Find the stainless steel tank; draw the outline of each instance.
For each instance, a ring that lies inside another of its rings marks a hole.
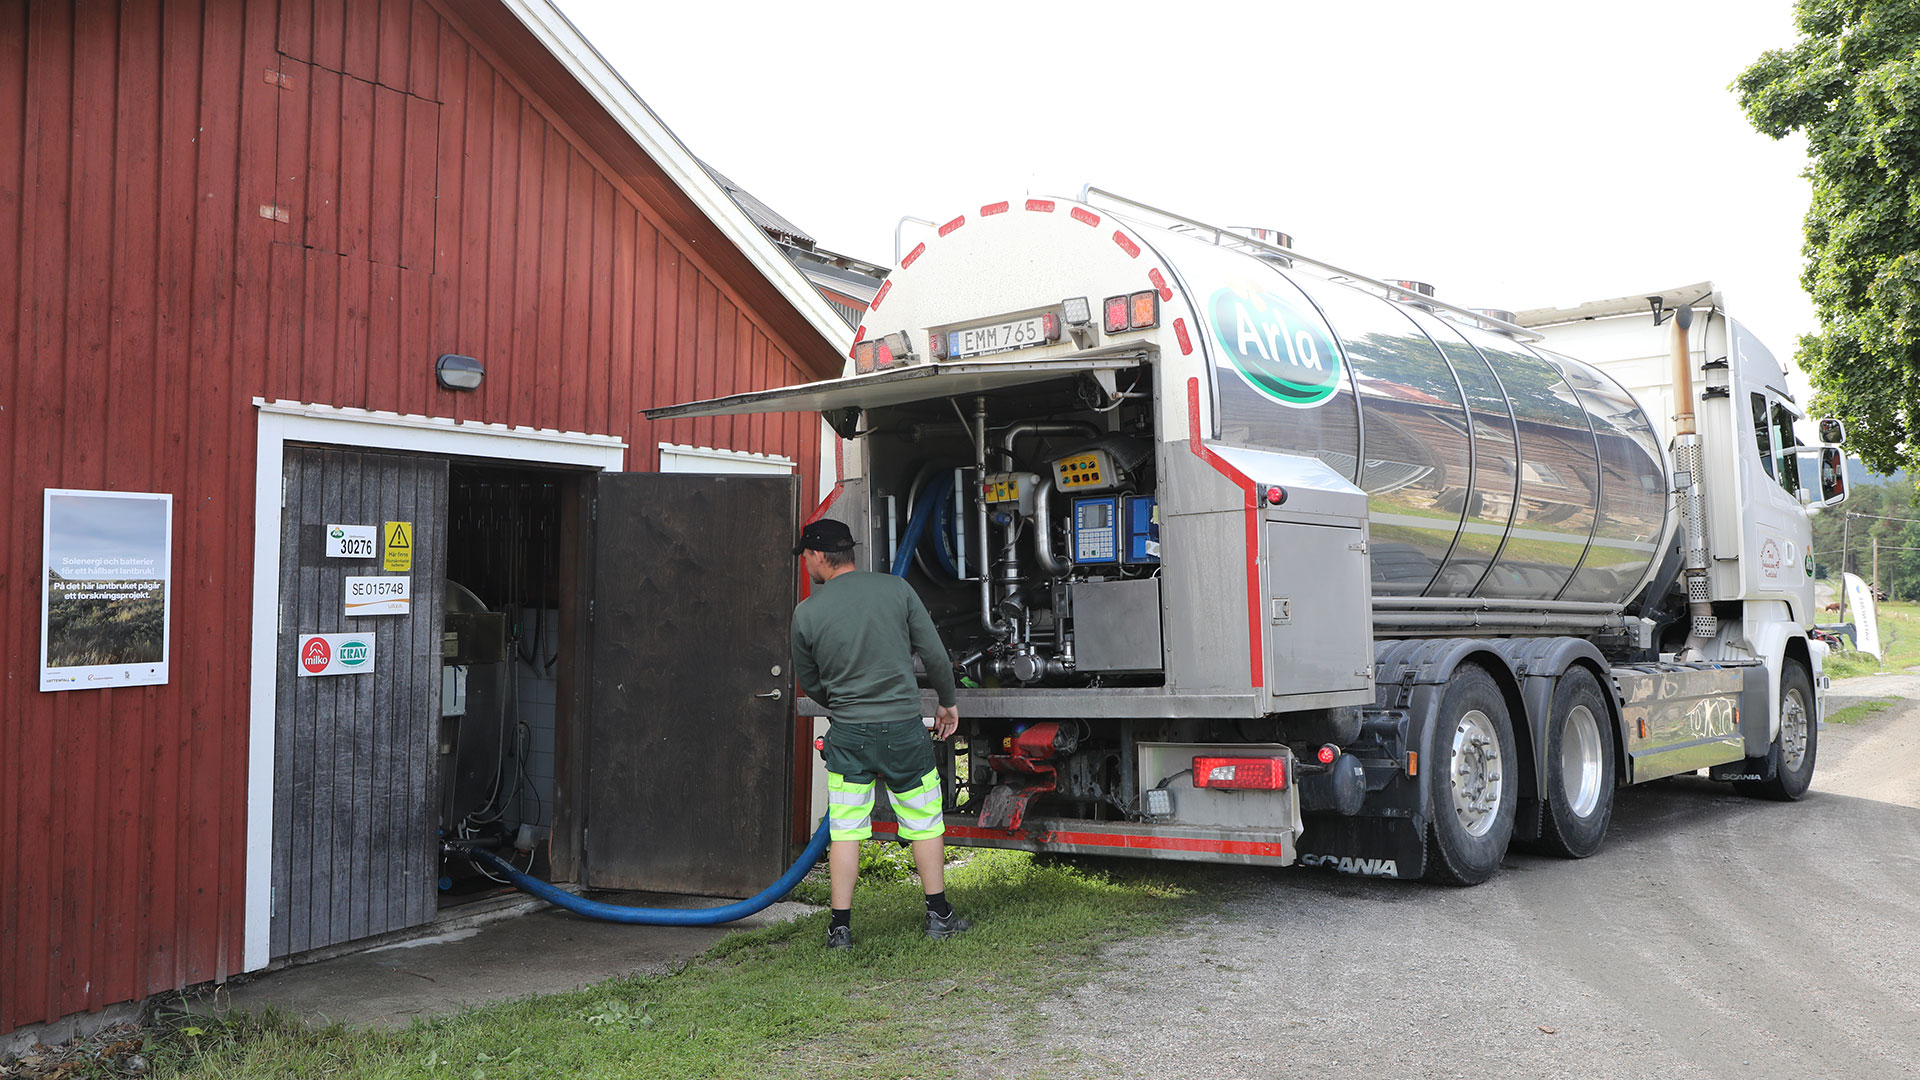
[[[1647,416],[1627,391],[1594,367],[1353,288],[1268,263],[1258,263],[1256,283],[1250,265],[1215,290],[1187,274],[1187,285],[1204,305],[1218,398],[1219,437],[1226,442],[1318,456],[1370,495],[1372,584],[1376,595],[1625,603],[1650,574],[1665,523],[1667,480],[1661,445]]]

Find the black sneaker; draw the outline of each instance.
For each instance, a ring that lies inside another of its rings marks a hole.
[[[829,928],[826,947],[830,950],[848,950],[852,948],[853,940],[850,926],[833,926]]]
[[[938,940],[948,938],[969,930],[972,925],[970,921],[962,918],[954,911],[943,917],[930,911],[926,914],[926,933],[929,938]]]

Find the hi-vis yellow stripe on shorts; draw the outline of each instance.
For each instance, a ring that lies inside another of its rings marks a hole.
[[[937,838],[944,834],[944,821],[942,811],[942,792],[938,771],[930,771],[923,777],[920,785],[908,792],[888,792],[898,827],[898,836],[908,841]]]
[[[828,808],[830,839],[834,841],[855,841],[867,839],[871,834],[871,816],[875,799],[874,782],[858,783],[849,782],[841,773],[828,772]]]

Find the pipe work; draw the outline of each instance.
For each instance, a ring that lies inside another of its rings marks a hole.
[[[487,850],[470,847],[458,847],[469,859],[498,873],[504,873],[516,888],[569,911],[592,919],[627,924],[663,926],[710,926],[733,922],[756,913],[787,896],[806,874],[824,856],[829,842],[829,823],[824,817],[809,844],[792,866],[769,887],[753,897],[718,907],[695,909],[629,907],[586,899],[527,875]]]

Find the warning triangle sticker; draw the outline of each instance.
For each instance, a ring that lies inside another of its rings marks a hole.
[[[411,547],[409,531],[405,522],[396,522],[391,524],[386,541],[386,547],[395,549]]]

